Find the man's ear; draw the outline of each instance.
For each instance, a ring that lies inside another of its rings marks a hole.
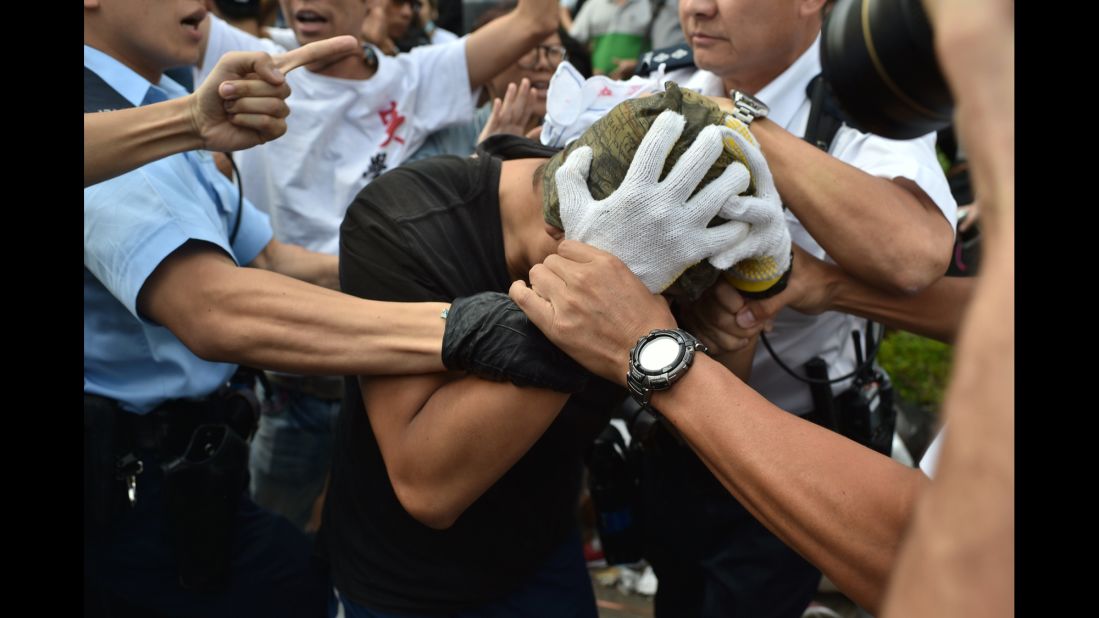
[[[804,17],[816,14],[819,15],[826,4],[828,4],[829,0],[799,0],[799,14]]]
[[[561,229],[549,223],[544,223],[544,228],[547,234],[555,240],[560,241],[564,239],[564,231]]]
[[[85,9],[97,9],[101,6],[99,0],[84,0],[83,5]]]

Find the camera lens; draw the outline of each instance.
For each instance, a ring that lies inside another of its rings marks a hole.
[[[911,139],[950,125],[954,102],[938,67],[934,51],[931,28],[919,0],[839,0],[825,20],[821,49],[823,74],[830,84],[838,102],[858,129],[894,139]]]

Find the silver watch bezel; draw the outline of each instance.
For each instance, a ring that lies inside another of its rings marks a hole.
[[[643,406],[647,406],[653,392],[669,389],[683,376],[693,363],[695,351],[709,351],[696,337],[681,329],[656,329],[638,339],[631,353],[626,382],[631,395]],[[662,337],[670,337],[679,343],[680,349],[674,360],[669,364],[657,369],[644,369],[640,363],[641,353],[645,346]]]

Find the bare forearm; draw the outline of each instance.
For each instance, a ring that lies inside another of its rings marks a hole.
[[[904,545],[885,608],[887,616],[1014,616],[1014,505],[1015,501],[1014,452],[1014,261],[1013,238],[995,238],[982,257],[983,271],[957,347],[951,384],[944,405],[945,422],[949,425],[934,483],[918,506],[912,529]]]
[[[359,299],[259,269],[237,267],[221,252],[183,247],[161,264],[142,290],[138,305],[145,314],[168,328],[196,354],[211,361],[229,362],[303,374],[339,375],[344,374],[397,374],[442,371],[441,342],[445,323],[438,317],[446,303],[391,303]]]
[[[386,383],[380,387],[367,386],[367,405],[390,477],[401,503],[410,514],[428,526],[441,529],[449,526],[524,455],[552,423],[567,399],[567,395],[539,389],[517,387],[509,383],[489,382],[473,377],[465,377],[448,383],[434,391],[417,410],[415,383],[430,379],[426,377],[410,380],[377,380]],[[410,419],[399,419],[403,414],[396,410],[416,410]]]
[[[98,183],[166,156],[202,147],[202,141],[195,128],[189,110],[191,96],[136,108],[96,113],[84,113],[84,186]]]
[[[948,343],[953,343],[962,323],[962,318],[975,289],[976,279],[971,277],[942,277],[917,294],[909,295],[884,292],[850,276],[831,264],[829,268],[836,273],[833,299],[830,309],[871,319],[889,326]]]
[[[338,260],[336,256],[310,251],[298,246],[272,240],[250,265],[255,267],[274,272],[333,290],[339,290]]]
[[[925,5],[934,22],[936,53],[956,103],[955,122],[957,133],[968,154],[975,192],[980,197],[982,208],[982,233],[987,234],[997,223],[996,214],[1014,210],[1014,124],[1015,120],[1014,67],[1015,52],[1014,3],[1007,0],[979,0],[958,3],[939,0],[925,0]]]
[[[798,218],[817,242],[847,271],[871,283],[893,291],[913,293],[933,282],[947,269],[953,236],[949,222],[926,196],[919,197],[901,184],[915,188],[915,184],[903,179],[896,181],[872,176],[817,149],[770,121],[763,119],[752,124],[752,131],[759,140],[784,203]]]
[[[773,532],[828,575],[842,591],[870,610],[877,609],[913,506],[927,479],[918,471],[908,468],[849,440],[778,409],[711,360],[703,357],[674,388],[654,395],[653,404],[672,423],[727,489]]]
[[[758,337],[754,337],[743,347],[737,350],[720,354],[711,355],[715,360],[742,381],[747,383],[750,379],[752,366],[756,348],[758,344]]]

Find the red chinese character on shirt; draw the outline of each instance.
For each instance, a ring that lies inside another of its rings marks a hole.
[[[597,96],[613,96],[613,92],[606,86],[604,86]]]
[[[381,145],[381,147],[387,146],[391,141],[395,140],[401,144],[405,143],[403,139],[395,135],[398,128],[402,125],[406,118],[405,116],[401,116],[396,109],[396,102],[392,100],[389,109],[378,112],[382,121],[386,126],[387,139]]]

